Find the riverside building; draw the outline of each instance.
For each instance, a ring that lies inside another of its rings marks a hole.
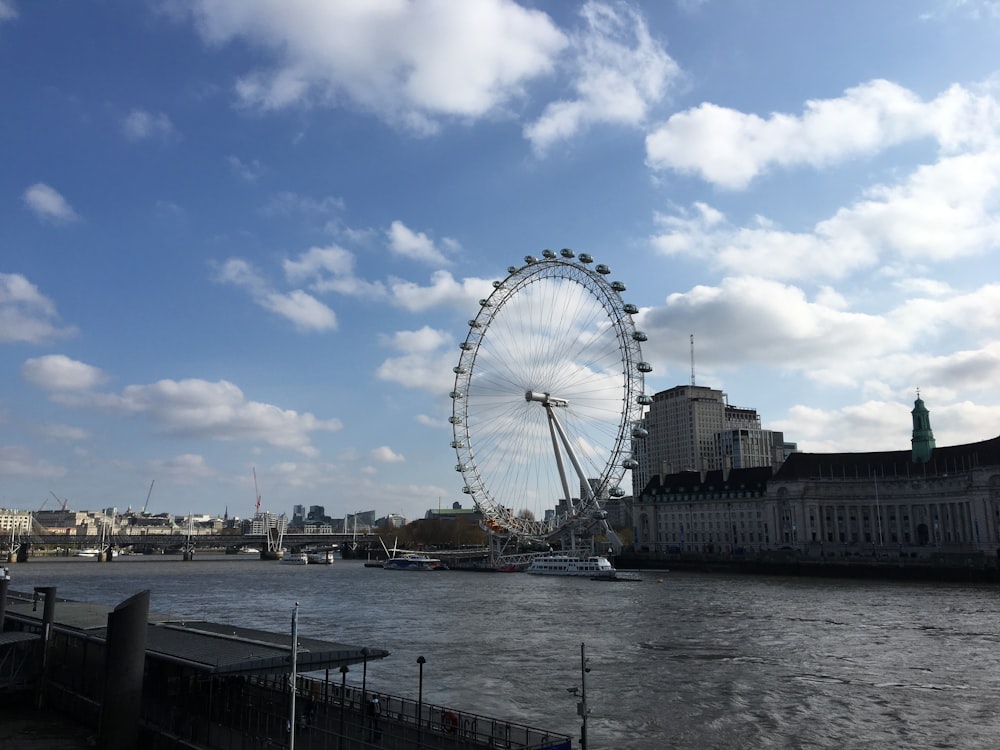
[[[950,562],[973,565],[989,560],[995,566],[1000,550],[1000,437],[964,445],[936,447],[926,404],[917,396],[912,412],[913,428],[910,450],[860,453],[793,453],[778,467],[731,468],[665,473],[651,477],[633,504],[636,554],[654,557],[687,554],[746,557],[780,551],[805,559],[855,558]]]
[[[786,451],[783,433],[762,429],[760,418],[755,409],[730,405],[726,394],[720,390],[692,384],[677,386],[655,394],[641,425],[648,432],[647,437],[633,442],[633,452],[640,466],[633,470],[633,495],[638,496],[653,476],[685,472],[699,472],[733,468],[747,468],[780,465]]]

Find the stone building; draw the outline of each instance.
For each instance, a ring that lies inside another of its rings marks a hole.
[[[635,501],[633,510],[636,552],[653,556],[689,553],[721,555],[750,555],[782,549],[807,558],[860,557],[917,559],[955,555],[984,555],[995,559],[1000,549],[1000,437],[981,442],[937,448],[924,402],[918,396],[913,411],[911,450],[836,454],[791,453],[778,470],[766,467],[666,474],[653,477]]]

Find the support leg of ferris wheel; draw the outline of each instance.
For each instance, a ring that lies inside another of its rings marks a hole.
[[[559,449],[558,440],[556,432],[557,420],[550,405],[546,402],[545,406],[553,449],[562,485],[567,508],[572,512],[574,509],[571,492],[566,474],[561,452]]]
[[[585,474],[566,433],[552,407],[568,407],[568,400],[549,395],[551,394],[526,391],[525,400],[542,403],[547,412],[550,430],[554,429],[580,480],[582,498],[580,508],[593,507],[596,511],[599,507],[589,480]],[[560,476],[570,511],[575,515],[578,509],[573,505],[563,462],[554,432],[552,436],[554,451]],[[622,544],[620,539],[604,518],[603,525],[614,554],[621,550]],[[575,550],[575,526],[570,524],[571,545]]]

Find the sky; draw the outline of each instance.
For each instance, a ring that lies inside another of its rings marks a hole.
[[[690,382],[693,356],[696,384],[720,389],[807,452],[907,450],[917,389],[928,407],[938,446],[975,442],[1000,435],[1000,4],[995,0],[744,0],[546,3],[505,0],[0,0],[0,508],[142,509],[152,512],[252,515],[259,491],[262,509],[289,513],[294,504],[321,505],[334,517],[369,509],[418,519],[429,508],[469,505],[450,445],[453,371],[479,301],[527,255],[568,247],[610,267],[648,340],[642,344],[648,394]]]

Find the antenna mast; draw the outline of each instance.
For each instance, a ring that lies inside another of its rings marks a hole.
[[[695,377],[695,370],[694,347],[694,335],[690,333],[690,348],[691,370],[691,386],[696,386]]]

